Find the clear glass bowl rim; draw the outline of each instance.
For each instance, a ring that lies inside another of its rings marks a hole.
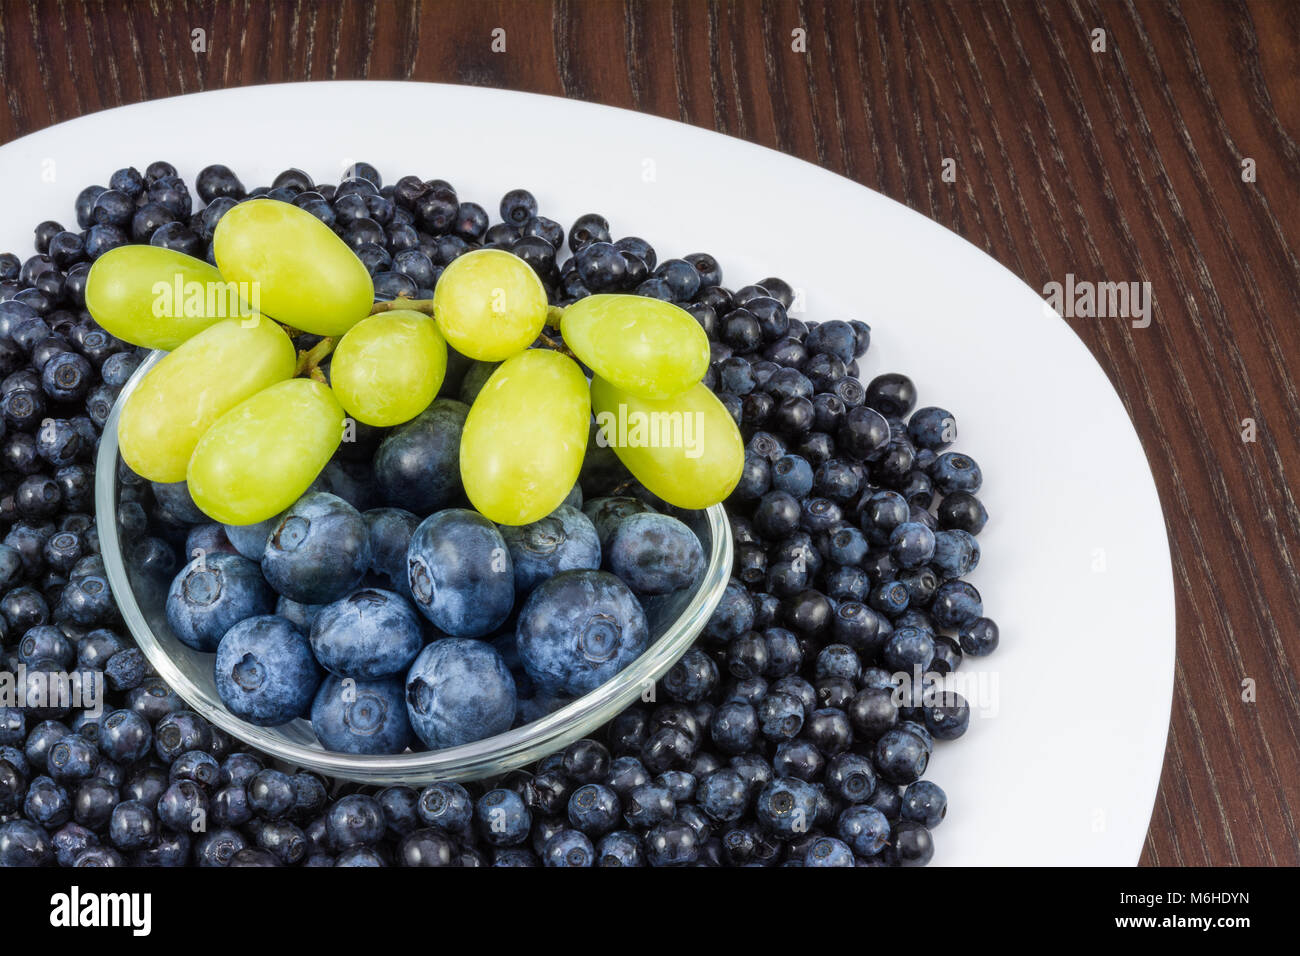
[[[97,530],[110,587],[130,634],[161,678],[197,713],[238,740],[288,764],[334,777],[372,784],[414,783],[491,778],[534,762],[599,728],[639,698],[682,656],[713,614],[730,579],[733,557],[731,529],[722,505],[713,505],[704,512],[710,535],[706,568],[699,587],[684,610],[642,655],[610,681],[537,721],[483,740],[443,750],[377,756],[340,754],[286,740],[271,729],[243,722],[228,711],[218,697],[194,683],[169,654],[150,627],[130,585],[117,526],[118,463],[117,424],[123,404],[142,378],[167,353],[155,351],[139,366],[119,394],[104,427],[96,463],[95,501]]]

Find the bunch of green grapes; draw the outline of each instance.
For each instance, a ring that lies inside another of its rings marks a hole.
[[[291,336],[301,333],[348,339],[351,330],[364,326],[373,302],[373,284],[366,268],[342,240],[311,214],[287,203],[259,198],[236,206],[223,217],[214,235],[215,266],[171,250],[137,245],[119,247],[97,260],[87,279],[86,306],[100,326],[132,344],[169,351],[134,389],[121,410],[117,434],[122,458],[137,474],[156,482],[186,481],[198,506],[215,520],[230,524],[253,524],[281,512],[303,494],[331,457],[343,438],[344,407],[333,389],[315,380],[294,377],[305,369]],[[429,317],[419,316],[428,330],[405,347],[404,362],[419,364],[436,391],[445,367],[445,348]]]
[[[592,372],[591,384],[576,361],[557,351],[527,348],[542,331],[548,314],[544,289],[526,263],[503,251],[482,250],[459,257],[445,270],[435,290],[434,315],[446,339],[458,351],[485,362],[500,361],[475,398],[464,427],[460,455],[462,484],[474,508],[498,524],[520,525],[539,520],[559,506],[577,478],[586,450],[592,413],[596,412],[599,439],[610,445],[635,478],[668,503],[697,510],[722,501],[740,480],[744,456],[743,442],[735,421],[702,381],[710,362],[707,333],[689,313],[673,304],[641,295],[591,294],[564,309],[559,324],[565,347]]]
[[[723,406],[701,382],[710,360],[707,336],[691,315],[671,303],[634,295],[592,295],[566,308],[559,322],[566,349],[535,348],[550,313],[544,286],[526,262],[502,250],[482,249],[459,256],[443,271],[430,302],[400,300],[375,306],[371,275],[347,245],[316,217],[288,203],[260,198],[239,204],[222,217],[213,239],[215,266],[173,251],[147,246],[124,246],[98,259],[87,280],[87,307],[101,326],[127,342],[169,351],[127,399],[119,418],[121,456],[135,472],[158,483],[185,480],[198,507],[222,524],[254,524],[282,512],[307,490],[339,447],[347,417],[381,428],[412,420],[434,400],[446,374],[449,348],[482,363],[497,363],[473,402],[461,439],[461,480],[471,504],[499,524],[520,525],[538,520],[557,508],[578,479],[594,409],[601,434],[636,478],[670,504],[697,509],[722,501],[739,480],[744,457],[741,435]],[[309,350],[296,349],[292,338],[302,332],[323,338]],[[331,352],[328,386],[317,364]]]

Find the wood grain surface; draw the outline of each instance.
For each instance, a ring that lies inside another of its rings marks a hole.
[[[1092,280],[1151,282],[1155,320],[1145,329],[1123,319],[1068,319],[1103,366],[1133,418],[1154,471],[1170,536],[1177,594],[1178,656],[1173,719],[1161,786],[1142,860],[1152,865],[1300,864],[1300,539],[1300,507],[1287,479],[1300,477],[1300,144],[1300,2],[1018,2],[632,2],[559,0],[432,2],[183,2],[179,0],[0,2],[0,143],[87,112],[179,93],[268,82],[360,78],[427,80],[533,91],[633,108],[738,136],[807,159],[899,200],[983,248],[1037,289],[1070,273]],[[491,49],[495,28],[505,29],[506,52]],[[206,52],[193,50],[194,30],[205,30]],[[1088,706],[1086,688],[1070,706]]]

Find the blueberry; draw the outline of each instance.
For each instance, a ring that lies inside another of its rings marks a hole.
[[[324,604],[340,599],[357,585],[369,567],[371,559],[368,528],[359,511],[338,496],[315,491],[305,495],[282,515],[271,535],[261,562],[266,580],[282,595],[303,604]]]
[[[560,754],[559,766],[568,777],[580,783],[591,783],[601,781],[609,771],[611,760],[609,750],[597,740],[581,739],[567,746]]]
[[[355,754],[392,754],[404,752],[411,740],[410,722],[401,679],[396,677],[373,680],[360,680],[329,675],[322,682],[311,705],[311,727],[326,750]]]
[[[846,364],[853,361],[858,354],[858,338],[854,327],[848,322],[840,320],[831,320],[820,323],[810,330],[804,341],[810,352],[832,355]]]
[[[383,867],[387,865],[384,856],[379,853],[375,847],[365,846],[356,846],[345,850],[337,856],[333,865],[337,867],[365,867],[372,868]],[[463,861],[460,865],[466,865]]]
[[[568,817],[571,824],[578,830],[590,837],[598,837],[614,829],[622,820],[621,804],[618,795],[609,787],[596,783],[588,783],[574,791],[568,803]]]
[[[689,773],[682,770],[667,770],[654,778],[653,783],[666,789],[679,806],[686,804],[692,801],[695,795],[697,780]]]
[[[142,758],[153,748],[152,731],[147,720],[133,710],[117,710],[108,714],[101,720],[98,738],[98,745],[103,755],[110,760],[122,763],[132,763]]]
[[[0,751],[0,815],[10,815],[22,807],[28,787],[27,772],[28,766],[25,757],[10,747]]]
[[[977,536],[988,521],[988,511],[974,494],[962,491],[957,491],[944,496],[937,509],[937,518],[939,527],[945,529],[959,529]]]
[[[931,830],[942,822],[946,814],[947,804],[946,794],[941,788],[929,781],[920,780],[909,785],[903,793],[901,812],[903,819],[921,824]]]
[[[189,563],[173,580],[166,599],[166,616],[173,634],[188,647],[207,652],[214,651],[223,635],[240,620],[271,612],[271,593],[257,565],[241,556],[218,552],[210,555],[201,555]]]
[[[788,492],[776,490],[764,495],[755,509],[753,519],[755,529],[764,537],[770,539],[781,539],[793,533],[799,527],[800,505],[798,500]]]
[[[951,452],[946,452],[937,458],[930,471],[935,487],[941,494],[948,495],[958,491],[972,494],[979,491],[982,484],[982,471],[973,458],[963,454]]]
[[[459,835],[466,831],[472,820],[474,804],[464,787],[454,782],[438,782],[427,787],[419,794],[417,812],[424,825]]]
[[[488,644],[470,639],[447,638],[430,644],[417,657],[406,678],[406,700],[412,729],[429,748],[438,749],[460,745],[504,732],[512,725],[516,708],[516,691],[513,679],[500,654]]]
[[[596,846],[596,865],[604,867],[641,867],[646,865],[645,859],[640,840],[629,831],[621,830],[605,835]]]
[[[332,805],[326,815],[326,828],[331,845],[336,849],[342,851],[357,847],[374,845],[382,839],[386,829],[382,806],[373,797],[363,794],[353,794],[342,798]]]
[[[79,354],[64,351],[58,354],[45,364],[41,374],[42,389],[55,402],[74,402],[84,398],[93,381],[93,373],[89,362]]]
[[[363,516],[369,532],[371,556],[371,571],[383,577],[390,588],[408,599],[411,597],[406,562],[410,539],[420,520],[416,515],[399,508],[377,508],[364,511]]]
[[[924,706],[924,715],[925,727],[934,737],[945,740],[952,740],[963,735],[969,727],[970,711],[968,704],[962,695],[952,691],[945,691],[940,693],[935,701]]]
[[[959,629],[959,637],[961,648],[965,653],[974,656],[984,656],[991,653],[997,648],[999,641],[999,632],[998,627],[994,621],[986,617],[981,617]]]
[[[676,803],[668,789],[664,786],[653,784],[646,784],[635,788],[628,794],[623,807],[624,818],[633,827],[644,829],[672,819],[676,811]]]
[[[147,848],[158,836],[158,822],[152,808],[140,801],[129,800],[121,803],[114,808],[109,822],[108,835],[113,845],[120,850],[131,850]]]
[[[238,831],[227,828],[219,828],[207,832],[197,840],[194,850],[195,858],[199,866],[214,867],[227,867],[236,855],[247,847],[245,839]]]
[[[258,849],[270,855],[278,865],[295,865],[303,861],[308,854],[309,842],[300,827],[288,821],[275,821],[267,823],[256,830],[255,836]]]
[[[766,658],[766,665],[763,670],[763,676],[772,679],[778,679],[796,674],[803,660],[803,650],[798,638],[793,632],[781,627],[774,627],[763,630],[762,635]]]
[[[606,557],[607,566],[638,595],[661,595],[693,586],[703,571],[705,560],[703,548],[698,538],[683,522],[665,515],[653,513],[643,513],[628,516],[618,523],[609,539]]]
[[[910,413],[916,402],[916,388],[911,379],[899,373],[886,373],[876,377],[867,386],[866,405],[889,417],[902,418]]]
[[[958,642],[951,638],[943,636],[934,637],[935,655],[931,665],[932,670],[939,674],[950,673],[958,669],[962,661],[962,653]]]
[[[51,835],[50,840],[58,866],[71,867],[79,854],[90,848],[99,846],[99,838],[90,830],[76,823],[67,823]]]
[[[220,781],[221,769],[216,757],[206,751],[194,750],[183,754],[174,761],[169,769],[169,781],[189,780],[208,788],[215,787]]]
[[[832,637],[838,643],[844,644],[856,651],[861,659],[875,659],[892,631],[892,626],[884,614],[855,601],[843,601],[835,611],[832,621]]]
[[[202,788],[192,781],[184,780],[172,784],[162,795],[157,802],[157,816],[162,824],[177,832],[188,832],[196,829],[201,830],[207,817],[209,805],[207,796]]]
[[[733,676],[742,680],[760,677],[768,667],[766,641],[761,634],[751,631],[734,639],[728,646],[726,660],[728,672]]]
[[[277,726],[306,714],[321,678],[307,638],[287,620],[270,614],[247,619],[232,627],[221,640],[214,660],[214,675],[217,691],[225,705],[235,716],[259,726]]]
[[[892,856],[900,866],[923,866],[932,859],[934,851],[933,841],[929,830],[921,824],[913,821],[903,820],[895,824],[891,835],[892,849]]]
[[[663,679],[664,688],[672,699],[679,702],[694,703],[704,700],[711,695],[718,682],[718,669],[712,658],[696,647],[688,650],[669,670]]]
[[[380,445],[374,459],[374,470],[381,494],[387,504],[419,514],[428,514],[452,503],[459,491],[459,460],[460,438],[468,411],[468,405],[440,397],[413,420],[389,432]]]
[[[100,575],[86,575],[81,577],[73,576],[63,590],[59,610],[75,624],[90,627],[103,623],[114,613],[115,607],[107,579]],[[16,589],[5,598],[10,598],[23,589]],[[0,610],[4,609],[4,602],[0,602]]]
[[[562,572],[535,588],[520,611],[517,635],[520,656],[529,675],[541,687],[579,695],[596,689],[643,652],[650,637],[645,615],[631,590],[618,578],[603,571],[577,570]]]
[[[475,512],[462,509],[448,509],[426,518],[413,533],[408,553],[408,571],[412,594],[419,610],[441,631],[455,637],[478,637],[492,632],[504,622],[512,610],[515,592],[513,566],[502,535],[490,521]]]
[[[820,633],[830,622],[833,611],[830,601],[822,594],[814,589],[807,589],[800,592],[788,601],[785,610],[784,623],[797,634],[807,636]]]
[[[728,584],[719,603],[702,632],[704,638],[715,644],[725,644],[738,635],[751,629],[754,623],[755,609],[753,599],[742,583],[735,581]]]
[[[924,740],[909,729],[895,728],[884,733],[877,742],[875,750],[875,763],[880,776],[890,783],[907,784],[919,779],[924,772],[929,760],[929,751]]]
[[[946,578],[956,578],[964,576],[978,563],[979,545],[974,536],[965,531],[954,529],[935,532],[935,547],[931,562]]]
[[[398,844],[397,853],[398,865],[406,867],[442,867],[454,865],[456,846],[452,839],[439,830],[424,828],[414,831],[404,836]]]
[[[867,405],[847,407],[836,435],[836,446],[856,460],[873,461],[883,456],[890,441],[890,431],[888,422],[884,415]]]
[[[894,561],[902,568],[915,568],[931,560],[935,550],[935,533],[919,522],[907,521],[896,526],[890,534],[890,552]]]
[[[147,660],[138,648],[129,648],[119,652],[107,661],[104,670],[109,684],[115,691],[132,690],[139,686],[150,676],[152,672]]]
[[[777,778],[766,784],[758,796],[755,811],[756,818],[761,825],[779,839],[792,839],[811,830],[814,825],[817,813],[818,791],[813,785],[797,778]]]
[[[212,822],[219,826],[241,826],[253,818],[253,811],[248,801],[247,790],[242,784],[228,784],[217,790],[210,799],[210,809]]]
[[[758,702],[757,715],[762,735],[768,739],[777,741],[791,739],[799,733],[803,726],[805,711],[803,703],[797,698],[789,694],[777,692],[769,692]]]
[[[77,783],[93,776],[100,760],[100,753],[92,742],[80,734],[70,734],[56,742],[47,755],[47,768],[51,777],[61,784]]]
[[[685,766],[695,753],[698,745],[698,737],[674,726],[661,726],[651,731],[639,754],[641,760],[648,770],[654,773],[661,773],[672,768]]]
[[[945,628],[958,629],[969,627],[983,616],[982,602],[978,591],[966,581],[948,581],[940,585],[936,591],[930,609],[931,614],[938,625]]]
[[[595,865],[596,851],[588,835],[578,830],[564,828],[552,835],[545,843],[540,854],[543,864],[548,867],[590,867]]]
[[[157,722],[154,732],[154,750],[159,759],[168,765],[184,753],[194,750],[208,750],[212,747],[213,736],[212,729],[208,722],[194,712],[185,710],[178,710],[167,714]]]
[[[840,839],[847,843],[858,856],[866,858],[875,856],[883,850],[889,840],[890,834],[890,826],[885,814],[873,807],[864,805],[849,806],[841,812],[836,823],[836,831]]]
[[[247,753],[233,753],[222,762],[219,782],[224,785],[231,784],[242,786],[249,782],[255,775],[263,769],[263,764],[255,755]]]
[[[724,768],[716,771],[704,778],[700,783],[697,799],[700,807],[712,820],[720,822],[730,822],[738,820],[744,815],[749,803],[749,788],[745,779],[735,769]]]
[[[76,651],[62,629],[53,625],[39,625],[28,630],[18,645],[18,659],[23,663],[29,665],[41,660],[53,660],[66,669],[71,666],[75,658]],[[4,739],[2,729],[0,729],[0,739]],[[21,717],[21,711],[13,711]]]
[[[264,555],[271,535],[280,520],[281,516],[275,516],[257,524],[242,526],[227,525],[223,526],[228,540],[236,552],[249,560],[260,564]]]
[[[730,496],[737,501],[748,501],[756,499],[767,493],[771,487],[771,467],[766,458],[751,451],[745,453],[740,479]]]
[[[28,820],[18,819],[0,824],[0,867],[32,867],[49,865],[54,859],[54,848],[45,830]]]
[[[844,841],[835,838],[822,836],[815,839],[810,843],[803,858],[803,865],[809,867],[851,867],[856,866],[853,851]]]
[[[941,451],[951,445],[956,439],[957,435],[955,419],[946,409],[935,407],[925,407],[915,411],[908,420],[907,431],[912,443],[919,448]]]
[[[903,626],[896,629],[886,641],[883,651],[883,660],[886,666],[896,672],[904,672],[911,675],[918,669],[924,673],[930,669],[934,656],[934,640],[931,634],[920,628],[913,626]]]
[[[810,464],[799,455],[785,455],[777,460],[772,466],[772,485],[775,489],[789,494],[797,499],[805,497],[811,493],[814,482],[814,473]]]
[[[486,841],[494,846],[516,846],[528,838],[532,822],[532,815],[520,796],[513,791],[506,789],[493,789],[475,803],[474,817],[479,832]]]
[[[596,241],[585,245],[573,256],[577,277],[591,293],[614,292],[627,286],[629,277],[629,261],[625,254],[610,242]]]
[[[295,803],[295,795],[292,778],[287,774],[270,769],[258,771],[247,783],[245,787],[249,809],[258,817],[265,820],[275,820],[282,819],[290,813]]]
[[[516,595],[526,595],[537,585],[561,571],[599,568],[601,561],[601,545],[594,524],[582,511],[568,505],[562,505],[548,516],[530,524],[521,526],[501,526],[500,531],[510,555],[514,576]]]
[[[392,592],[375,589],[362,589],[337,602],[325,606],[315,615],[310,632],[310,648],[322,667],[338,676],[367,681],[403,673],[419,652],[423,642],[419,618],[404,598]]]
[[[128,709],[151,722],[156,722],[171,714],[184,709],[184,702],[169,686],[156,677],[147,679],[139,686],[128,692],[126,696],[126,705]]]
[[[829,644],[819,651],[814,663],[814,676],[818,679],[830,677],[842,677],[852,681],[857,681],[862,665],[852,648],[842,644]]]

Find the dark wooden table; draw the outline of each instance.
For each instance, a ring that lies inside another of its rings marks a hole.
[[[1075,275],[1152,283],[1156,313],[1148,329],[1115,319],[1068,320],[1103,366],[1130,411],[1155,473],[1172,545],[1177,594],[1178,656],[1173,720],[1163,777],[1143,859],[1150,864],[1300,864],[1300,681],[1300,507],[1287,479],[1300,477],[1300,144],[1300,3],[1141,2],[955,3],[741,2],[414,2],[17,2],[0,0],[0,142],[88,112],[178,93],[270,82],[356,78],[432,80],[557,94],[641,110],[729,133],[810,160],[903,202],[987,250],[1035,288]],[[943,158],[955,159],[956,183],[942,181]],[[492,51],[495,28],[505,29],[506,52]]]

